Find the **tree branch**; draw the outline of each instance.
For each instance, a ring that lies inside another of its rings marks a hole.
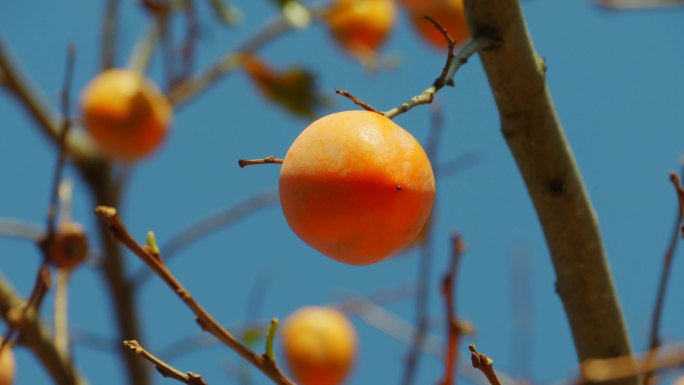
[[[151,251],[150,247],[144,247],[138,244],[131,236],[117,215],[116,209],[110,207],[100,206],[95,209],[96,214],[101,217],[102,221],[108,228],[114,240],[122,244],[134,253],[144,262],[167,284],[195,315],[197,322],[202,329],[212,334],[271,379],[275,383],[281,385],[295,385],[278,367],[275,363],[269,360],[263,355],[259,355],[244,345],[222,326],[199,304],[166,267],[160,255]]]
[[[535,51],[526,27],[519,0],[466,0],[466,6],[470,27],[475,36],[486,35],[499,39],[500,45],[479,53],[499,110],[502,132],[513,154],[535,207],[545,235],[557,276],[556,286],[569,321],[579,360],[632,355],[629,338],[602,243],[595,215],[551,99],[545,80],[545,64]],[[637,377],[631,377],[614,384],[638,384]]]
[[[1,275],[0,277],[0,315],[8,324],[19,323],[18,329],[20,333],[18,341],[29,349],[58,385],[86,385],[87,383],[76,370],[70,357],[61,353],[56,347],[47,328],[38,317],[35,311],[31,310],[23,312],[26,302],[18,296]],[[18,316],[23,319],[16,320],[14,316]]]
[[[45,101],[29,80],[24,77],[12,58],[6,45],[0,34],[0,70],[3,74],[2,83],[9,91],[13,93],[28,111],[30,116],[37,122],[39,128],[41,128],[43,133],[47,135],[53,143],[58,144],[60,137],[60,122],[56,112]],[[67,156],[83,161],[93,160],[100,157],[91,144],[85,140],[84,136],[80,136],[73,133],[67,137],[66,148]]]
[[[158,372],[164,377],[172,378],[180,382],[190,385],[207,385],[201,375],[190,372],[184,373],[163,361],[152,354],[145,349],[135,340],[123,341],[124,346],[129,349],[137,355],[153,363]]]

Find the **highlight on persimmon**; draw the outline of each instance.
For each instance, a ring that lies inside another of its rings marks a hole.
[[[280,176],[279,191],[282,209],[288,224],[301,239],[316,250],[338,261],[353,265],[367,265],[381,261],[407,246],[420,232],[432,209],[435,193],[435,180],[430,162],[420,143],[410,134],[391,120],[378,113],[359,110],[334,113],[315,121],[302,132],[292,144],[283,161]]]
[[[98,74],[87,86],[81,96],[81,107],[83,114],[83,124],[104,154],[110,158],[131,162],[146,156],[156,150],[165,138],[172,119],[173,112],[170,104],[154,83],[134,71],[123,69],[111,69]]]
[[[281,330],[281,338],[285,360],[293,376],[300,385],[339,385],[347,378],[356,358],[357,350],[357,336],[353,326],[346,316],[337,310],[327,307],[311,306],[298,309],[286,319]]]

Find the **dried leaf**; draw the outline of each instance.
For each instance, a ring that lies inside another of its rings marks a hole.
[[[314,117],[316,108],[322,104],[322,101],[316,90],[315,77],[310,72],[303,68],[297,67],[293,67],[283,71],[277,71],[269,67],[262,61],[252,56],[244,58],[244,69],[250,77],[259,91],[270,101],[281,106],[290,112],[303,117],[310,118]]]

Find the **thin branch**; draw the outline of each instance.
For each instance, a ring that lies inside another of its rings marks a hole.
[[[661,321],[669,279],[671,274],[673,258],[682,232],[682,222],[684,219],[684,190],[681,185],[680,180],[677,174],[673,172],[670,175],[670,179],[673,185],[678,202],[676,212],[674,224],[669,243],[664,255],[662,269],[656,296],[656,300],[651,319],[651,323],[649,348],[654,355],[661,344],[660,335],[660,329]],[[644,383],[648,385],[653,373],[649,371],[644,375]]]
[[[23,221],[12,218],[0,218],[0,236],[5,237],[12,237],[27,240],[31,242],[37,242],[44,237],[45,233],[43,226],[36,223]]]
[[[116,321],[117,333],[116,339],[120,341],[132,338],[143,338],[138,322],[134,288],[131,281],[126,277],[126,267],[123,259],[122,250],[109,236],[108,226],[102,221],[96,220],[97,228],[101,242],[102,259],[98,266],[111,298],[112,312]],[[91,192],[94,204],[119,204],[124,180],[115,178],[112,174],[112,165],[103,161],[85,165],[79,164],[79,169]],[[117,350],[126,367],[127,383],[134,385],[146,385],[150,383],[151,373],[141,360],[127,352],[122,345],[117,344]]]
[[[243,219],[258,210],[266,208],[278,203],[279,200],[278,191],[269,190],[255,194],[240,202],[226,209],[210,215],[189,226],[173,236],[165,243],[161,245],[160,249],[164,253],[166,264],[181,251],[187,247],[214,232],[227,227]],[[146,267],[142,267],[139,271],[134,274],[131,280],[138,287],[144,285],[152,275],[152,271]]]
[[[351,313],[356,315],[364,322],[382,332],[404,343],[409,344],[413,341],[411,337],[415,332],[415,326],[383,308],[361,297],[357,297],[347,302],[343,309],[346,313],[351,308]],[[458,366],[459,375],[474,383],[482,385],[485,384],[479,372],[472,367],[470,360],[459,359]],[[426,340],[421,349],[426,353],[430,355],[441,359],[444,355],[442,340],[432,335],[426,335]],[[514,385],[522,385],[522,383],[506,375],[501,372],[497,372],[497,376],[503,380],[505,384]],[[460,329],[466,329],[462,325]]]
[[[580,383],[603,383],[631,377],[641,374],[667,368],[684,365],[684,343],[679,343],[665,346],[639,355],[641,356],[636,362],[633,355],[602,359],[589,359],[582,362],[580,367],[581,375]]]
[[[239,168],[243,168],[247,166],[261,164],[281,164],[283,163],[283,159],[277,158],[273,156],[267,156],[267,157],[260,159],[245,160],[241,159],[238,162]]]
[[[107,0],[103,17],[102,26],[102,38],[100,66],[102,70],[106,70],[115,66],[115,58],[117,42],[118,16],[119,0]]]
[[[442,289],[446,311],[447,331],[446,352],[444,356],[444,376],[439,385],[453,385],[455,380],[455,366],[458,359],[458,349],[461,333],[458,319],[456,313],[456,299],[454,285],[457,275],[457,271],[461,257],[465,249],[465,245],[463,240],[459,234],[452,234],[452,249],[451,256],[448,268],[442,279]]]
[[[28,348],[58,385],[86,385],[87,383],[76,370],[74,364],[69,356],[61,353],[56,347],[48,330],[34,310],[30,310],[24,313],[23,309],[27,307],[27,303],[18,296],[4,278],[0,274],[0,315],[10,325],[19,323],[19,337],[18,342]]]
[[[474,38],[454,55],[453,46],[451,42],[444,68],[438,78],[434,81],[432,85],[416,96],[398,106],[383,113],[386,117],[392,119],[398,115],[406,112],[416,106],[424,104],[430,104],[433,100],[436,93],[447,85],[453,85],[453,78],[460,67],[466,63],[470,57],[481,50],[485,50],[491,47],[495,44],[495,40],[483,35]]]
[[[152,18],[150,25],[144,33],[144,35],[138,39],[132,51],[127,64],[128,69],[141,74],[146,72],[152,58],[159,39],[161,26],[160,25],[157,18]]]
[[[257,354],[237,340],[234,336],[223,327],[198,303],[165,266],[161,257],[150,252],[150,250],[138,244],[131,236],[119,218],[115,208],[100,206],[95,209],[96,214],[106,223],[113,238],[133,252],[144,262],[161,278],[195,315],[198,323],[204,330],[212,334],[257,368],[274,382],[280,385],[295,385],[273,362],[261,355]]]
[[[54,172],[48,207],[46,222],[46,234],[43,247],[49,247],[49,243],[53,241],[57,222],[57,210],[59,199],[59,189],[62,182],[62,176],[66,160],[66,140],[71,127],[71,119],[69,118],[71,101],[70,95],[75,64],[75,49],[73,45],[69,45],[67,52],[67,61],[64,78],[64,82],[61,94],[62,112],[62,121],[58,141],[58,154]]]
[[[632,350],[621,308],[614,286],[612,275],[603,246],[596,217],[574,158],[553,104],[545,79],[545,63],[536,53],[525,23],[519,0],[466,0],[465,5],[470,30],[476,40],[480,36],[491,36],[501,43],[478,52],[499,110],[502,133],[515,159],[535,208],[545,236],[557,277],[556,286],[569,322],[579,360],[630,355]],[[640,381],[635,376],[612,384],[635,385]]]
[[[474,344],[470,344],[469,349],[471,352],[471,356],[472,366],[480,371],[484,374],[488,381],[492,385],[501,385],[497,376],[493,368],[493,360],[487,356],[478,352]]]
[[[377,113],[382,115],[383,113],[350,93],[350,92],[345,90],[335,89],[335,93],[349,99],[354,103],[368,111]]]
[[[190,372],[184,373],[166,363],[149,352],[145,349],[135,340],[123,341],[124,346],[129,349],[137,355],[153,363],[158,372],[164,377],[172,378],[180,382],[190,385],[207,385],[201,375]]]
[[[54,321],[55,346],[62,354],[69,355],[69,337],[68,314],[68,282],[70,273],[68,269],[58,269],[56,280],[54,314],[55,314]]]
[[[41,94],[21,72],[11,56],[7,47],[1,35],[0,36],[0,69],[4,74],[3,83],[6,88],[13,93],[22,104],[28,111],[31,118],[35,119],[39,128],[55,143],[59,143],[60,131],[61,127],[56,113],[49,104],[47,104]],[[83,135],[80,136],[73,134],[68,136],[67,141],[67,152],[68,156],[85,163],[99,159],[99,154],[91,144],[85,140]]]
[[[402,385],[410,385],[414,383],[423,344],[426,338],[429,320],[429,303],[431,282],[430,278],[432,270],[433,249],[432,228],[436,215],[436,209],[430,215],[421,232],[425,232],[418,257],[417,280],[417,291],[415,297],[415,311],[416,329],[405,362],[402,380]],[[431,162],[436,162],[437,156],[437,151],[443,129],[443,112],[441,106],[433,109],[431,127],[426,145],[426,153]]]
[[[281,14],[276,17],[266,22],[257,32],[242,43],[234,50],[225,54],[207,69],[201,73],[187,80],[174,85],[167,95],[172,105],[177,108],[184,104],[217,82],[220,78],[241,67],[244,55],[254,53],[268,43],[281,36],[286,32],[297,29]],[[317,19],[322,17],[323,13],[323,9],[308,9],[312,19]]]

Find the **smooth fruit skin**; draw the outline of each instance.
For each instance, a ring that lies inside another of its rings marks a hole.
[[[430,213],[434,202],[435,182],[430,162],[421,145],[406,131],[389,119],[377,113],[366,111],[345,111],[326,116],[309,125],[292,144],[284,159],[280,176],[280,201],[286,220],[295,233],[310,246],[333,259],[352,265],[366,265],[379,262],[403,248],[418,234]]]
[[[376,51],[386,39],[393,27],[396,16],[396,6],[393,0],[336,0],[324,18],[334,38],[344,49],[353,54],[363,54]]]
[[[0,385],[12,385],[16,374],[16,365],[13,353],[10,346],[5,346],[0,354]]]
[[[403,0],[403,4],[409,12],[412,23],[419,34],[423,39],[433,46],[440,49],[447,48],[448,44],[443,34],[430,22],[424,19],[424,16],[429,14],[445,28],[458,45],[462,45],[470,39],[464,7],[463,0]]]
[[[285,358],[293,376],[300,385],[338,385],[344,381],[355,361],[357,341],[356,333],[352,324],[343,314],[336,310],[324,307],[306,307],[300,309],[288,317],[284,323],[281,332],[281,338]]]
[[[172,108],[166,98],[153,83],[134,71],[119,69],[111,69],[98,74],[86,87],[81,96],[81,107],[83,114],[83,123],[102,151],[109,157],[130,162],[141,158],[156,150],[165,137],[172,119]]]

